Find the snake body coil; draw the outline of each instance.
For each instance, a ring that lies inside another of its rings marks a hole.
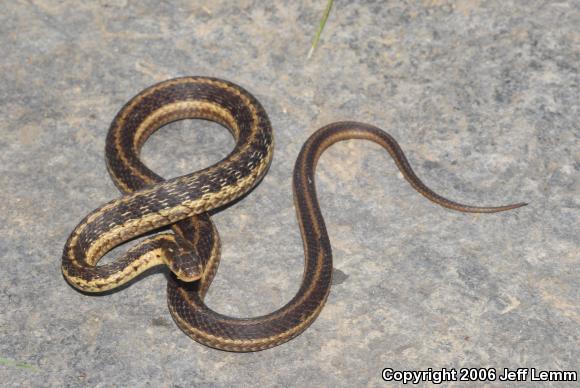
[[[185,77],[162,82],[143,91],[126,104],[113,121],[108,134],[106,148],[107,167],[116,185],[126,195],[102,206],[85,217],[72,233],[65,246],[62,261],[62,272],[70,284],[84,292],[101,292],[116,288],[155,265],[168,265],[173,275],[168,284],[168,303],[171,314],[178,326],[193,339],[208,346],[229,351],[258,351],[284,343],[304,331],[316,318],[324,305],[330,289],[332,274],[332,260],[331,247],[316,195],[314,174],[317,161],[324,150],[336,142],[349,139],[366,139],[382,145],[393,158],[406,180],[418,191],[433,202],[457,211],[492,213],[521,207],[523,203],[497,207],[474,207],[453,202],[433,192],[415,175],[397,142],[388,134],[376,127],[354,122],[333,123],[318,130],[305,143],[296,162],[293,179],[294,200],[305,251],[305,268],[301,286],[296,294],[287,304],[271,314],[253,318],[232,318],[216,313],[202,302],[219,264],[220,246],[218,233],[207,212],[236,200],[253,188],[265,174],[272,159],[273,137],[269,120],[263,108],[253,96],[239,86],[223,80],[201,77]],[[149,136],[166,123],[186,118],[199,118],[217,122],[229,129],[236,140],[235,149],[223,160],[203,170],[166,181],[147,168],[139,159],[140,149]],[[173,232],[159,233],[142,241],[113,263],[97,265],[98,261],[111,249],[129,240],[165,226],[171,226]]]

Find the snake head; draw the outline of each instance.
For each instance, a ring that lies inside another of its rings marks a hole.
[[[177,277],[179,279],[185,282],[191,282],[201,279],[202,267],[201,262],[196,254],[192,251],[182,251],[178,250],[171,253],[172,258],[169,262],[168,265],[170,269]]]
[[[169,268],[177,277],[179,279],[185,282],[192,282],[201,279],[203,269],[201,260],[195,252],[191,243],[182,238],[176,236],[176,243],[174,246],[167,249],[168,253],[166,263]]]

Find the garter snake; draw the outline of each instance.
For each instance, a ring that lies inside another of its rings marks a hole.
[[[265,174],[272,160],[273,136],[269,120],[262,106],[249,92],[231,82],[205,77],[185,77],[165,81],[147,88],[129,101],[116,116],[110,127],[106,143],[106,157],[108,170],[116,185],[124,195],[98,208],[85,217],[72,232],[65,246],[62,261],[62,273],[71,285],[84,292],[101,292],[119,287],[152,266],[168,265],[172,274],[168,283],[168,303],[171,314],[178,326],[193,339],[208,346],[229,351],[258,351],[284,343],[304,331],[319,315],[331,287],[332,265],[331,247],[317,199],[315,184],[315,167],[320,156],[331,144],[348,139],[366,139],[381,145],[391,156],[407,181],[420,193],[430,200],[450,209],[466,212],[491,213],[513,209],[525,205],[521,203],[496,207],[476,207],[453,202],[433,192],[416,176],[397,142],[389,134],[374,126],[353,122],[339,122],[328,125],[315,132],[303,146],[296,161],[293,178],[294,203],[304,246],[304,272],[301,285],[295,296],[283,307],[265,316],[250,318],[231,318],[212,311],[204,303],[204,296],[217,270],[220,252],[219,236],[208,213],[239,198],[253,188]],[[139,159],[141,147],[152,133],[167,123],[186,118],[213,120],[229,129],[236,141],[233,151],[221,161],[207,168],[181,177],[165,180],[146,167]],[[174,232],[163,231],[141,241],[114,262],[98,265],[99,260],[112,248],[141,235],[170,226]]]

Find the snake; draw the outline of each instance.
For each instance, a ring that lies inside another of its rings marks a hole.
[[[265,175],[272,161],[274,142],[272,126],[263,106],[250,92],[231,82],[211,77],[191,76],[167,80],[146,88],[124,105],[110,125],[105,148],[107,169],[122,196],[103,205],[90,213],[74,228],[65,245],[62,258],[62,274],[69,284],[83,293],[102,293],[126,285],[151,268],[161,266],[169,267],[167,298],[170,314],[179,328],[197,342],[216,349],[235,352],[248,352],[268,349],[286,342],[302,333],[320,314],[330,292],[333,270],[331,244],[316,194],[315,169],[321,154],[331,145],[341,141],[356,139],[369,140],[382,146],[392,158],[403,176],[413,188],[428,199],[444,207],[463,212],[492,213],[510,210],[526,205],[522,203],[500,206],[471,206],[452,201],[434,192],[417,177],[397,141],[382,129],[368,124],[346,121],[329,124],[315,131],[304,144],[295,163],[292,185],[295,209],[304,249],[304,270],[300,287],[296,293],[284,306],[269,314],[250,318],[229,317],[214,311],[204,303],[205,296],[218,268],[221,248],[219,235],[210,215],[247,195]],[[141,148],[150,135],[168,123],[183,119],[201,119],[215,122],[227,128],[235,139],[234,149],[219,162],[197,172],[166,180],[149,169],[140,159]],[[142,238],[123,254],[111,262],[98,263],[112,249],[136,238]]]

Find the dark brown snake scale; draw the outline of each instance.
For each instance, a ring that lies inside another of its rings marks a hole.
[[[297,336],[313,322],[322,309],[330,290],[332,275],[332,256],[330,243],[316,195],[315,170],[318,159],[325,149],[337,142],[350,139],[366,139],[381,145],[392,157],[405,178],[415,189],[430,200],[448,208],[464,212],[494,213],[526,205],[522,203],[496,207],[476,207],[456,203],[434,193],[416,176],[397,142],[387,133],[374,126],[353,122],[337,122],[319,129],[305,143],[296,161],[293,178],[294,201],[304,247],[304,275],[298,292],[286,305],[268,315],[252,318],[231,318],[215,312],[204,304],[204,297],[216,273],[220,255],[219,236],[208,212],[228,204],[251,190],[265,174],[272,159],[273,135],[268,117],[261,105],[249,92],[231,82],[205,77],[185,77],[162,82],[142,91],[125,105],[112,122],[106,142],[106,156],[108,169],[113,180],[124,196],[102,206],[85,217],[72,233],[65,246],[62,261],[62,272],[70,284],[84,292],[101,292],[119,287],[153,266],[168,265],[172,274],[168,283],[168,304],[173,319],[182,330],[196,341],[218,349],[241,352],[262,350],[279,345]],[[196,118],[214,121],[228,128],[236,140],[235,149],[223,160],[203,170],[167,181],[146,167],[139,159],[140,149],[150,135],[164,124],[186,118]],[[163,231],[141,241],[113,263],[97,265],[98,261],[112,248],[141,235],[170,226],[173,232]]]

